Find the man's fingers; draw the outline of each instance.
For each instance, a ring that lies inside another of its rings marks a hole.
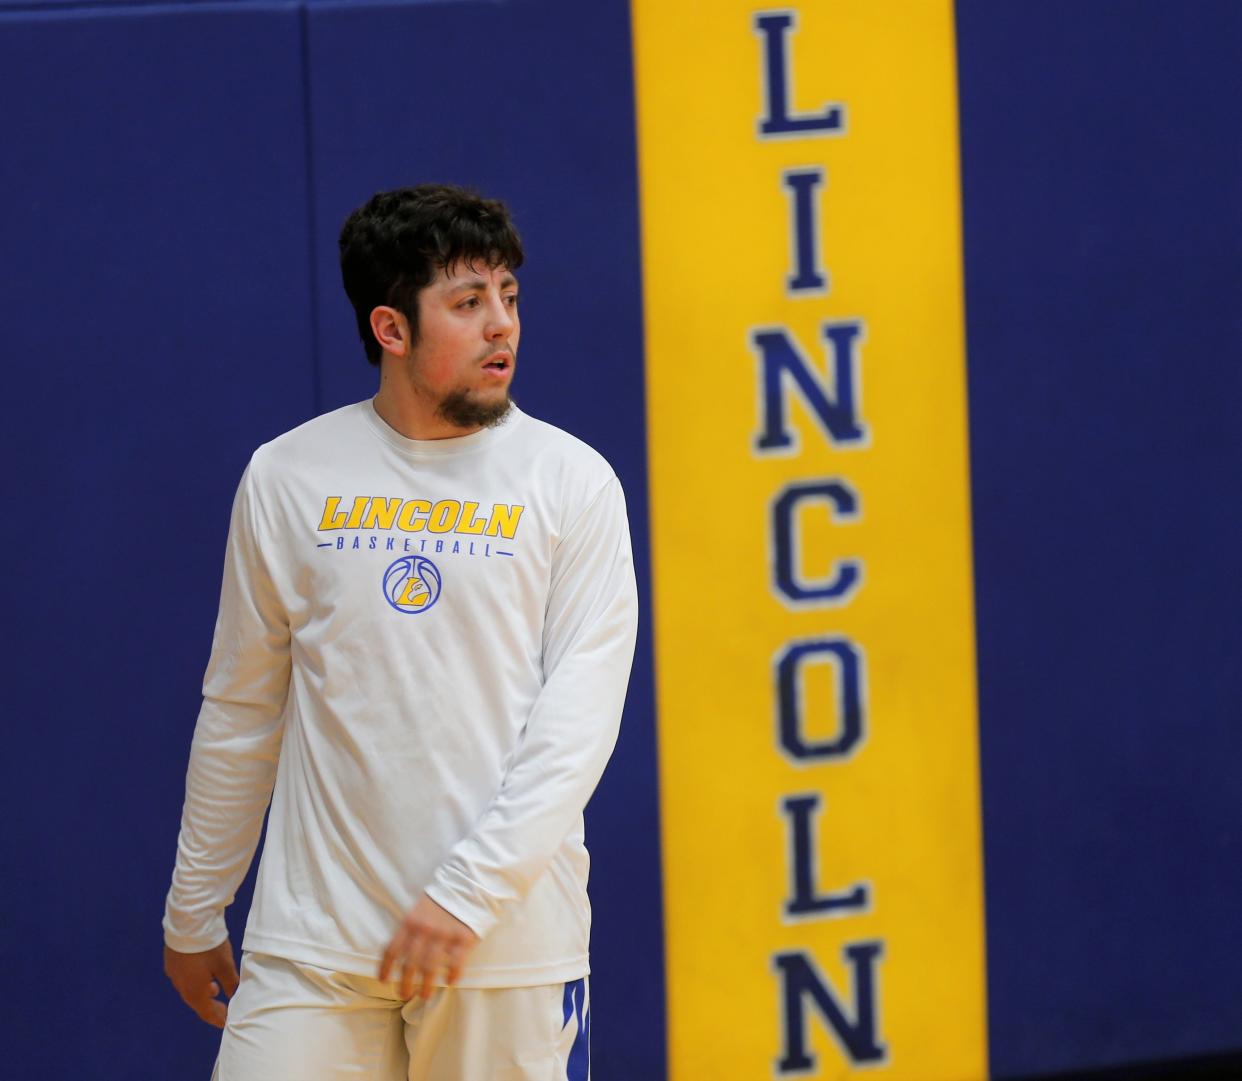
[[[425,1001],[430,998],[433,990],[433,981],[440,968],[443,955],[442,944],[438,941],[434,940],[426,942],[419,958],[420,979],[419,997]]]
[[[227,997],[231,998],[235,993],[239,984],[239,976],[235,961],[230,950],[226,956],[223,970],[215,974]]]
[[[379,968],[378,979],[386,982],[392,976],[396,975],[395,968],[404,956],[406,935],[405,928],[400,926],[385,951]]]
[[[225,1004],[212,998],[202,1009],[195,1010],[201,1019],[214,1027],[224,1029],[227,1017],[227,1008]]]
[[[418,964],[412,957],[407,956],[404,960],[403,965],[400,990],[402,999],[408,1000],[412,997],[416,978],[418,974]]]
[[[446,981],[449,986],[456,983],[461,974],[468,948],[465,944],[457,943],[450,948],[446,956],[446,964],[447,970]]]
[[[190,995],[182,995],[185,1001],[201,1020],[218,1028],[223,1028],[226,1020],[227,1010],[225,1004],[216,999],[209,993],[215,986],[214,982],[209,986],[205,986],[198,989],[196,994]]]
[[[416,934],[406,933],[400,949],[401,955],[398,962],[401,998],[408,1000],[413,994],[414,986],[420,972],[419,957],[422,943]]]
[[[417,990],[420,997],[426,999],[431,996],[435,976],[439,970],[442,953],[442,946],[437,940],[424,935],[410,943],[402,985],[402,997],[408,1000]]]

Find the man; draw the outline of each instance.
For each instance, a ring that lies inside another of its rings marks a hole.
[[[199,1017],[224,1029],[215,1075],[221,1081],[331,1081],[337,1077],[445,1081],[589,1076],[588,906],[582,811],[614,746],[634,649],[636,598],[623,494],[608,463],[576,438],[521,413],[509,398],[519,342],[516,271],[524,254],[504,206],[453,187],[427,185],[378,194],[346,220],[340,240],[343,279],[369,360],[381,369],[378,395],[306,423],[256,450],[242,479],[233,508],[219,613],[190,760],[178,855],[164,920],[166,973]],[[268,833],[245,937],[239,986],[223,915],[252,858],[269,798]]]

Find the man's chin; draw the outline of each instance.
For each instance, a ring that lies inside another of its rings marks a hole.
[[[469,391],[464,390],[451,393],[442,400],[437,410],[439,416],[454,427],[465,429],[489,428],[500,424],[508,414],[513,403],[506,389],[500,397],[484,399]]]

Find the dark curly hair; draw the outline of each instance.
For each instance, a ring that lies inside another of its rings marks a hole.
[[[354,309],[359,333],[369,361],[378,366],[382,351],[370,327],[370,315],[376,306],[389,305],[407,317],[415,341],[418,336],[418,293],[429,284],[439,270],[459,262],[517,269],[523,262],[522,242],[502,202],[483,198],[474,191],[450,185],[427,184],[377,193],[347,217],[338,239],[344,289]]]

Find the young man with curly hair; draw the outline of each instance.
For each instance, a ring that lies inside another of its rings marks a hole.
[[[377,396],[319,417],[257,449],[241,481],[231,520],[219,614],[191,753],[177,859],[164,919],[166,973],[199,1017],[224,1029],[215,1075],[218,1081],[334,1081],[338,1078],[449,1081],[589,1076],[587,855],[581,814],[614,747],[634,649],[636,597],[623,493],[606,460],[576,438],[521,412],[509,397],[519,346],[518,283],[522,244],[503,205],[451,186],[426,185],[378,194],[347,218],[340,239],[342,273],[368,359],[380,369]],[[268,801],[272,809],[238,977],[223,915],[253,857]]]

